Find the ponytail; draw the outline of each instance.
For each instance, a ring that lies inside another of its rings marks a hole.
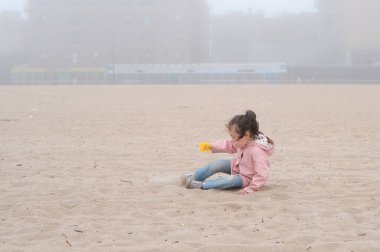
[[[249,119],[249,120],[256,121],[256,115],[253,111],[249,110],[247,110],[245,116],[245,117]]]

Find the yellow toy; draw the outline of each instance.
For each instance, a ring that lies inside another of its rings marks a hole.
[[[210,143],[206,142],[203,142],[199,144],[199,148],[201,152],[205,153],[206,152],[211,152],[211,147]]]

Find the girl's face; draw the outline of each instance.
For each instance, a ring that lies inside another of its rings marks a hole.
[[[229,132],[228,132],[232,140],[235,145],[236,146],[241,149],[242,148],[250,141],[252,140],[252,137],[249,131],[245,131],[247,132],[241,137],[239,135],[236,131],[236,125],[233,125],[229,130]]]

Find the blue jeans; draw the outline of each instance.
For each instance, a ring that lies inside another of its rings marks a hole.
[[[218,160],[210,163],[196,170],[194,174],[194,179],[200,181],[204,181],[209,177],[215,174],[220,172],[225,173],[230,175],[226,176],[212,180],[208,180],[204,182],[203,187],[204,190],[211,189],[219,189],[238,188],[242,188],[243,182],[239,175],[231,175],[231,171],[230,160]]]

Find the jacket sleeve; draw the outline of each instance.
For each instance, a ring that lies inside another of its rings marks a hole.
[[[227,153],[232,154],[237,152],[237,147],[233,144],[232,140],[221,140],[211,143],[211,151],[214,153]]]
[[[251,154],[251,161],[253,165],[254,172],[251,183],[246,187],[242,190],[244,190],[249,193],[251,193],[255,191],[258,191],[266,182],[268,178],[269,172],[269,163],[267,155],[264,153],[258,153],[257,151],[253,151]]]

